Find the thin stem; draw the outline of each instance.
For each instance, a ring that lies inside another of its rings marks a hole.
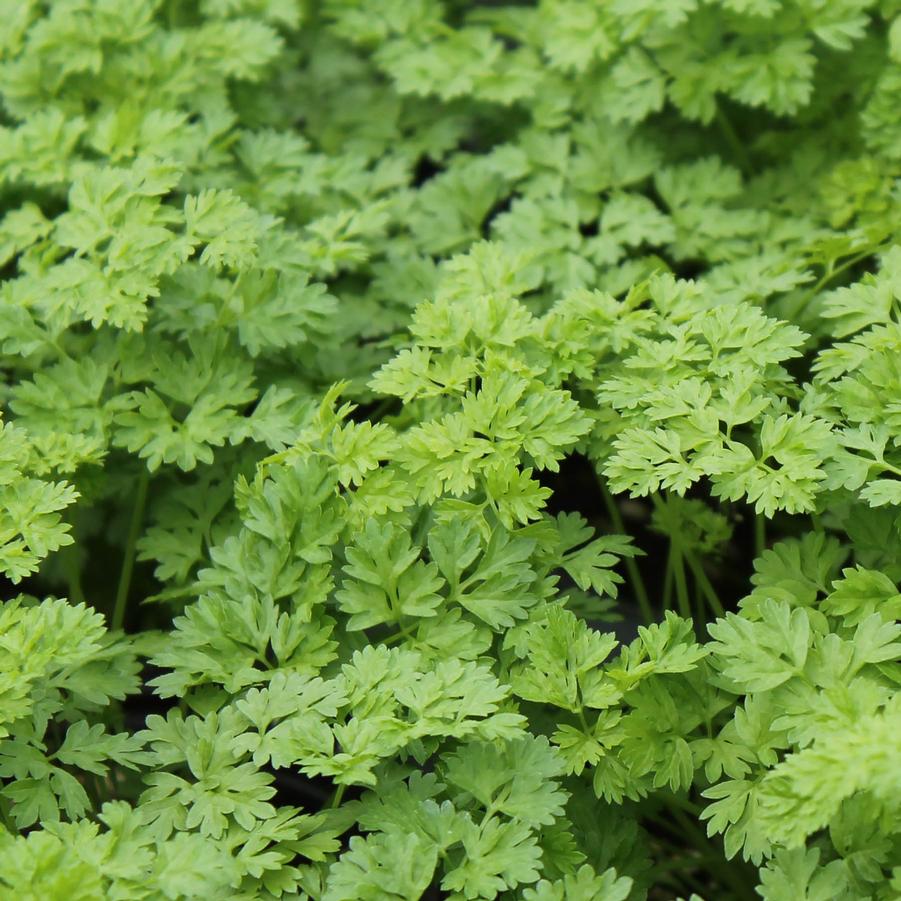
[[[801,300],[806,301],[814,297],[839,275],[858,263],[871,256],[879,252],[882,247],[878,246],[869,248],[862,252],[855,255],[836,267],[829,267],[815,285],[810,288],[802,295]]]
[[[677,793],[670,791],[660,796],[667,807],[668,808],[677,808],[698,819],[704,807],[683,794]]]
[[[686,561],[691,569],[696,582],[701,590],[715,615],[721,617],[725,615],[725,610],[701,563],[693,553],[686,552],[685,557]]]
[[[624,561],[633,593],[639,605],[643,617],[646,623],[652,623],[655,618],[639,568],[634,558],[626,557]],[[614,529],[620,534],[627,534],[623,520],[619,509],[602,478],[598,475],[598,482],[600,486],[603,500]]]
[[[121,629],[123,625],[127,600],[135,561],[136,545],[144,515],[149,483],[149,473],[146,468],[142,466],[142,472],[137,484],[131,520],[125,546],[121,572],[117,588],[111,624],[113,630]]]
[[[693,623],[696,635],[700,641],[704,636],[704,626],[709,618],[704,593],[697,590],[698,587],[696,583],[693,597],[695,614],[693,618]],[[685,556],[685,561],[691,569],[691,561]]]
[[[380,641],[381,644],[385,646],[389,646],[404,639],[412,637],[413,625],[408,625],[403,627],[398,631]]]
[[[680,545],[675,542],[671,542],[670,564],[673,570],[678,608],[681,616],[686,619],[693,619],[692,615],[690,597],[686,578],[683,555]]]
[[[72,604],[81,604],[85,602],[85,598],[82,586],[80,569],[78,564],[77,553],[74,546],[69,548],[64,558],[64,567],[66,575],[68,594],[68,598]]]
[[[681,543],[675,531],[668,528],[667,503],[663,498],[655,493],[651,493],[651,499],[669,538],[670,544],[667,562],[667,569],[665,587],[665,609],[669,609],[669,603],[671,599],[670,586],[675,585],[677,605],[681,616],[687,619],[692,619],[690,596],[686,579],[682,548]]]
[[[339,807],[343,799],[346,787],[346,784],[339,784],[330,803],[329,807],[332,809]]]
[[[755,539],[755,556],[760,557],[766,549],[766,521],[764,516],[756,512],[755,517],[754,541]]]
[[[883,471],[887,471],[892,473],[898,476],[901,476],[901,468],[895,466],[883,460],[884,461],[880,461]]]
[[[668,561],[664,579],[663,600],[663,610],[669,610],[672,606],[672,601],[673,585],[674,581],[673,576],[673,570]]]
[[[581,705],[578,710],[578,718],[583,731],[586,736],[592,736],[594,731],[590,728],[584,713],[584,709]]]
[[[733,153],[740,168],[745,175],[753,174],[753,167],[745,146],[735,131],[730,120],[719,104],[716,105],[715,119],[722,134]]]
[[[362,630],[357,630],[353,631],[346,631],[343,637],[345,638],[351,650],[360,650],[371,645],[372,643],[366,633]],[[401,636],[397,635],[395,640],[398,640]]]

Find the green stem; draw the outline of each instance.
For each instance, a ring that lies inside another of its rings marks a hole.
[[[389,646],[404,639],[411,638],[413,628],[411,624],[403,627],[398,631],[378,642],[385,646]]]
[[[715,615],[721,617],[725,615],[725,610],[716,592],[708,578],[701,562],[692,553],[686,552],[685,559],[691,569],[696,582],[698,585]]]
[[[676,592],[677,603],[680,615],[686,619],[693,619],[689,592],[686,578],[683,555],[679,544],[671,540],[670,564],[673,570]]]
[[[749,157],[745,146],[735,131],[731,122],[721,107],[717,103],[715,115],[715,119],[722,134],[733,153],[740,168],[745,175],[753,174],[754,168]]]
[[[686,578],[682,546],[677,534],[667,528],[666,530],[670,541],[669,556],[668,554],[666,581],[675,584],[677,605],[681,616],[687,619],[692,619],[690,596]],[[665,529],[668,522],[666,501],[656,493],[651,493],[651,499]],[[665,598],[665,607],[669,610],[669,598]]]
[[[709,618],[705,596],[703,592],[697,590],[697,584],[694,594],[694,607],[695,613],[693,620],[695,631],[699,641],[703,640],[705,636],[704,631],[704,627]],[[684,557],[686,563],[691,567],[690,561]]]
[[[65,554],[64,563],[64,567],[66,574],[68,593],[68,598],[72,604],[84,604],[85,598],[81,581],[81,575],[76,552],[75,545],[67,550],[69,551]]]
[[[346,787],[346,784],[339,784],[330,803],[329,807],[332,809],[338,808],[342,802]]]
[[[149,473],[146,468],[142,467],[142,472],[137,484],[131,520],[125,546],[122,567],[116,593],[111,625],[112,630],[117,630],[122,628],[124,620],[126,605],[130,587],[136,552],[136,545],[144,515],[149,483]]]
[[[578,712],[578,718],[583,731],[586,736],[592,736],[594,731],[590,728],[584,713],[584,708],[580,706]]]
[[[632,591],[639,605],[643,617],[646,623],[652,623],[655,618],[639,568],[634,558],[626,557],[624,560]],[[604,503],[613,526],[618,534],[628,535],[619,509],[602,478],[598,474],[598,479]]]
[[[672,609],[673,589],[675,581],[675,568],[674,564],[675,548],[675,540],[672,534],[666,531],[670,542],[664,579],[663,596],[663,608],[664,612]],[[659,515],[665,531],[666,517],[666,504],[659,494],[651,493],[650,498],[656,511]]]
[[[839,275],[858,263],[879,252],[883,248],[880,246],[868,248],[867,250],[857,254],[847,260],[837,267],[828,268],[822,277],[818,280],[816,284],[805,292],[801,298],[802,302],[806,302],[814,297]]]
[[[882,472],[890,472],[898,476],[901,476],[901,468],[897,467],[883,459],[884,460],[874,460],[873,462],[880,467]]]
[[[673,581],[673,570],[668,561],[664,579],[663,600],[663,607],[664,611],[671,609],[672,605]]]
[[[755,528],[754,532],[755,548],[755,556],[760,557],[766,548],[766,521],[764,516],[759,513],[755,513]]]
[[[667,808],[678,808],[693,817],[698,819],[704,808],[703,805],[693,801],[684,795],[669,791],[661,795],[661,799]]]
[[[79,525],[79,508],[75,507],[70,523],[71,527],[70,534],[73,540],[73,544],[62,551],[60,557],[67,584],[67,592],[68,600],[74,604],[84,604],[85,600],[81,578],[81,570],[79,564],[79,551],[80,543],[78,539]]]

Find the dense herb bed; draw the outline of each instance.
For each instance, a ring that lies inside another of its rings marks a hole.
[[[522,899],[528,901],[891,899],[901,896],[901,324],[901,4],[896,0],[558,0],[518,5],[418,0],[0,0],[0,350],[3,374],[0,506],[0,895],[22,899]]]

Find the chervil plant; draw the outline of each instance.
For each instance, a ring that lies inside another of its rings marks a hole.
[[[0,896],[38,901],[289,901],[656,901],[660,900],[887,901],[901,897],[901,9],[896,0],[510,0],[0,0],[0,575]]]

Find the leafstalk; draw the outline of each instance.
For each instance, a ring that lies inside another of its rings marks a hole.
[[[655,618],[639,568],[634,558],[626,557],[624,560],[630,585],[646,623],[652,623]],[[614,529],[620,534],[627,534],[623,520],[619,509],[602,478],[598,475],[598,481],[605,506]]]
[[[685,572],[684,560],[681,547],[679,543],[671,539],[669,564],[672,568],[676,591],[676,597],[680,615],[687,619],[693,619],[691,607],[690,595]]]
[[[766,548],[766,521],[764,516],[756,512],[754,524],[755,528],[754,534],[755,546],[755,556],[760,557]]]
[[[149,474],[146,468],[142,466],[142,472],[137,484],[132,512],[115,599],[114,607],[111,621],[111,629],[116,630],[121,629],[123,625],[127,600],[130,588],[136,553],[136,545],[143,520],[149,483]]]
[[[332,809],[338,808],[342,801],[346,789],[346,785],[342,783],[343,784],[339,784],[333,796],[329,806]]]
[[[703,565],[693,553],[686,551],[684,555],[698,586],[714,614],[721,617],[725,615],[725,611],[716,591],[710,581],[703,567]]]
[[[721,107],[717,104],[714,116],[721,133],[735,156],[735,160],[744,175],[753,175],[753,167],[745,146],[735,131],[731,121]]]

